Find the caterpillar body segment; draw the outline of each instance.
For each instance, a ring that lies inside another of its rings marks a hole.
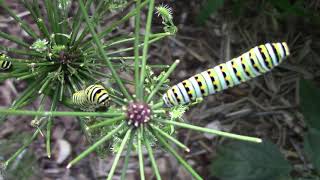
[[[73,103],[77,105],[82,108],[86,107],[88,104],[87,99],[87,95],[85,94],[85,90],[81,90],[76,92],[75,92],[72,97],[72,99]]]
[[[195,75],[169,88],[166,93],[164,93],[162,98],[166,107],[170,107],[182,104],[187,104],[194,101],[199,98],[216,93],[225,89],[230,88],[241,83],[263,74],[269,71],[281,63],[284,59],[290,55],[289,49],[286,42],[279,42],[275,43],[268,43],[251,48],[249,51],[244,53],[238,57]]]
[[[105,88],[101,85],[90,85],[90,86],[86,88],[85,93],[87,96],[87,100],[92,104],[96,105],[100,105],[104,106],[108,104],[109,100],[109,94]]]
[[[11,68],[12,64],[10,61],[3,60],[7,58],[7,57],[5,54],[1,53],[0,53],[0,70],[7,70]]]
[[[106,106],[108,105],[110,98],[108,91],[101,85],[91,85],[86,88],[86,89],[75,92],[72,97],[72,100],[74,104],[79,106],[82,109],[91,109],[91,110],[99,107]]]
[[[2,70],[6,70],[10,69],[10,68],[12,65],[13,64],[9,61],[1,61],[0,59],[0,69]]]

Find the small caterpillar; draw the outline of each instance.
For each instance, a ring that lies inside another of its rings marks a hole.
[[[12,64],[10,61],[2,60],[8,57],[4,54],[2,53],[0,53],[0,70],[8,70],[12,65]]]
[[[74,93],[72,97],[72,99],[73,103],[77,105],[82,109],[90,109],[108,105],[110,99],[108,91],[101,85],[89,85],[85,90],[81,90]]]
[[[239,84],[265,73],[281,63],[290,53],[286,42],[269,43],[257,46],[251,49],[247,52],[238,57],[195,75],[173,86],[163,94],[163,100],[166,107],[172,107],[180,104],[182,105],[187,104],[201,97],[210,95]]]

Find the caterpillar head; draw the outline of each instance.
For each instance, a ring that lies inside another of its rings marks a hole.
[[[164,102],[164,106],[167,107],[172,107],[173,105],[169,100],[167,94],[166,92],[165,95],[164,93],[162,98]]]

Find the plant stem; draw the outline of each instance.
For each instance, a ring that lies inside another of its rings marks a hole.
[[[161,180],[161,176],[159,172],[159,171],[155,158],[153,154],[153,150],[152,149],[149,141],[148,138],[143,139],[145,140],[145,143],[144,143],[147,149],[149,156],[152,166],[154,172],[157,180]]]
[[[125,157],[124,164],[121,175],[121,180],[125,180],[128,166],[129,158],[130,158],[130,154],[132,150],[134,137],[132,136],[131,135],[127,148],[126,155]]]
[[[31,60],[29,59],[20,59],[14,58],[8,57],[10,58],[5,59],[11,62],[24,64],[31,63],[36,63],[37,67],[40,63],[40,65],[52,65],[56,63],[54,62],[44,62],[47,60],[43,59],[39,60],[41,59],[34,60],[36,59]]]
[[[48,119],[47,128],[46,145],[47,154],[48,158],[51,158],[51,131],[53,123],[51,115]],[[58,96],[59,92],[57,89],[54,93],[53,99],[52,100],[52,104],[50,110],[51,111],[56,111],[57,109]]]
[[[139,52],[140,34],[140,9],[138,9],[137,13],[135,16],[135,32],[134,49],[134,71],[135,87],[135,91],[137,99],[143,100],[140,94],[139,93],[139,83],[140,85],[139,78],[139,72],[140,74],[139,67],[140,63]],[[137,0],[136,5],[138,7],[140,6],[141,0]]]
[[[153,111],[155,109],[159,109],[157,108],[163,107],[164,103],[162,99],[161,100],[161,101],[156,104],[155,103],[152,107]]]
[[[4,31],[0,31],[0,37],[1,37],[8,40],[13,42],[26,48],[29,48],[29,45],[22,40],[17,38],[18,37],[13,36],[3,32]]]
[[[148,0],[144,1],[144,2],[140,4],[141,5],[130,12],[121,19],[117,21],[116,21],[109,26],[109,27],[99,34],[98,33],[98,38],[101,39],[111,32],[112,32],[112,30],[121,24],[128,20],[133,16],[136,14],[138,8],[140,9],[145,5],[146,5],[149,0]],[[88,44],[92,42],[90,40],[83,44],[84,50]]]
[[[33,29],[25,22],[12,11],[5,3],[1,3],[1,5],[8,13],[22,28],[24,30],[29,34],[32,38],[37,39],[37,35],[35,34]]]
[[[116,40],[113,42],[108,42],[102,47],[105,49],[106,49],[119,44],[132,41],[135,41],[135,37],[130,37],[132,38],[128,38],[117,40]],[[167,36],[173,35],[171,33],[167,32],[163,33],[161,33],[151,34],[150,37],[151,38],[153,39],[149,41],[149,45],[152,42],[154,42],[163,38]],[[89,54],[90,53],[95,53],[95,49],[92,47],[89,48],[84,51]],[[139,48],[143,46],[143,42],[142,44],[139,44]],[[135,48],[131,48],[130,50],[134,49]],[[140,37],[139,38],[140,40]]]
[[[18,156],[19,156],[21,152],[31,144],[33,140],[35,140],[40,132],[40,129],[37,129],[33,134],[31,138],[29,139],[28,140],[25,144],[24,142],[24,145],[20,148],[7,160],[6,160],[4,164],[5,164],[5,167],[7,167],[11,162],[12,161],[16,159],[17,157]]]
[[[38,91],[38,90],[42,84],[43,81],[42,81],[39,83],[38,81],[34,81],[30,84],[29,84],[28,88],[24,90],[18,98],[13,102],[11,107],[14,109],[19,108],[26,100],[31,99],[31,96]]]
[[[16,115],[35,116],[88,116],[93,117],[91,116],[108,117],[115,117],[120,116],[125,114],[121,112],[118,113],[98,112],[78,112],[60,111],[55,111],[51,112],[49,111],[39,112],[24,110],[20,110],[6,109],[0,108],[0,114],[3,115]]]
[[[54,15],[54,11],[53,13],[54,8],[52,4],[51,0],[44,0],[44,3],[46,11],[48,16],[49,24],[51,25],[51,29],[53,33],[58,33],[58,23],[57,23],[55,18]]]
[[[38,92],[38,94],[42,94],[43,92],[49,84],[51,82],[52,78],[48,77],[47,76],[45,81]]]
[[[147,98],[147,103],[149,103],[153,97],[158,91],[164,82],[169,76],[173,71],[179,63],[181,61],[177,60],[170,66],[170,68],[168,70],[162,77],[156,86],[151,92]]]
[[[146,67],[147,55],[149,46],[149,42],[151,27],[152,20],[154,7],[154,0],[150,0],[149,4],[147,20],[146,25],[145,35],[144,42],[143,50],[142,55],[142,65],[141,69],[139,90],[140,90],[139,94],[142,98],[143,97],[144,91],[144,83],[146,71]]]
[[[47,73],[54,69],[54,67],[48,67],[50,68],[42,67],[40,68],[38,69],[40,70],[30,73],[27,74],[29,75],[22,76],[17,78],[17,80],[22,80],[30,78],[37,76],[40,77],[38,76],[42,76]]]
[[[85,8],[82,0],[79,0],[79,4],[82,12],[85,18],[87,24],[89,28],[95,42],[98,48],[99,53],[100,55],[106,62],[111,71],[112,75],[115,79],[119,87],[124,95],[130,100],[132,100],[132,98],[130,94],[128,92],[120,78],[114,68],[111,62],[107,56],[104,51],[101,43],[97,36],[95,31],[91,25],[87,12],[86,13]]]
[[[121,155],[128,140],[132,134],[131,135],[132,129],[131,127],[126,133],[125,137],[123,139],[119,149],[114,160],[111,168],[108,174],[107,180],[111,180],[113,176],[117,165],[119,161]]]
[[[76,163],[88,155],[98,147],[106,141],[111,138],[112,138],[112,136],[120,130],[125,124],[125,122],[123,122],[110,132],[102,138],[92,145],[90,147],[84,151],[74,159],[67,165],[67,168],[69,168]]]
[[[97,123],[88,127],[87,126],[87,130],[91,130],[99,127],[108,126],[112,125],[117,122],[125,119],[127,117],[124,115],[120,116],[119,116],[115,118],[109,119],[104,120],[104,121]]]
[[[170,124],[184,128],[185,128],[197,131],[202,132],[213,134],[230,138],[246,141],[257,143],[261,143],[263,139],[251,137],[234,134],[225,132],[212,129],[206,128],[201,127],[192,125],[190,124],[173,121],[163,120],[156,120],[163,123]]]
[[[138,128],[138,144],[137,148],[138,154],[139,163],[140,177],[141,180],[145,180],[144,167],[144,160],[142,150],[142,139],[144,139],[143,134],[143,126],[140,126],[139,130]]]
[[[159,128],[152,124],[149,125],[160,134],[177,145],[178,146],[185,150],[186,152],[190,152],[190,149],[182,143],[170,135],[165,132]]]
[[[125,52],[129,51],[134,50],[134,47],[128,47],[130,48],[125,48],[110,52],[107,53],[107,55],[111,55]],[[149,45],[152,43],[157,41],[160,40],[166,36],[161,36],[163,37],[158,37],[153,39],[148,42]],[[145,43],[141,43],[140,45],[139,43],[139,48],[144,46]],[[142,56],[141,57],[142,59]]]
[[[60,88],[61,86],[59,96],[59,101],[62,101],[63,100],[63,96],[65,91],[65,79],[64,81],[65,77],[64,73],[63,72],[62,79],[61,81],[60,79]]]
[[[153,131],[153,133],[157,138],[159,141],[165,148],[166,149],[179,161],[181,165],[185,167],[188,172],[190,172],[193,177],[198,180],[202,180],[201,176],[182,158],[167,142],[157,133]]]
[[[45,24],[44,25],[43,17],[42,17],[39,9],[39,5],[37,0],[34,0],[33,3],[26,2],[26,0],[22,0],[22,2],[24,5],[30,12],[33,18],[33,19],[37,24],[37,25],[43,36],[42,35],[43,39],[45,37],[48,39],[50,39],[49,31],[48,30]],[[33,8],[34,5],[35,11]]]
[[[76,18],[73,24],[72,32],[71,37],[72,50],[75,50],[81,43],[86,34],[86,33],[83,32],[88,32],[88,27],[85,27],[85,28],[82,32],[80,36],[78,34],[80,30],[82,19],[82,15],[80,7],[79,8],[77,12],[76,17]],[[89,0],[85,2],[85,6],[86,12],[89,9],[92,4],[93,0]],[[79,39],[76,39],[77,38]]]
[[[15,54],[22,55],[27,55],[39,57],[44,57],[43,54],[37,52],[33,50],[25,50],[13,48],[10,48],[0,45],[0,50],[6,51],[7,52],[11,52]],[[29,46],[28,47],[29,49]]]

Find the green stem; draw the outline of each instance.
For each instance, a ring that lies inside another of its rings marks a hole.
[[[69,81],[71,86],[68,87],[72,88],[73,93],[74,92],[77,92],[79,89],[76,83],[74,82],[73,77],[69,76],[67,76],[68,80]]]
[[[133,38],[129,38],[117,40],[113,42],[108,42],[110,43],[103,46],[103,47],[106,51],[106,49],[119,44],[132,41],[135,41],[135,37],[131,37]],[[152,40],[149,41],[149,44],[151,44],[151,43],[159,40],[167,36],[173,35],[172,34],[167,32],[165,33],[161,33],[151,34],[150,37]],[[96,49],[92,47],[89,48],[85,50],[87,51],[84,51],[88,54],[95,54],[95,51]],[[143,43],[141,44],[139,44],[139,48],[142,47],[143,47]],[[129,50],[133,50],[135,48],[132,48]],[[139,38],[140,40],[140,36],[141,36],[140,34]],[[140,57],[142,57],[141,55]]]
[[[82,159],[84,158],[92,152],[98,147],[104,143],[106,141],[113,137],[113,135],[119,131],[125,124],[125,122],[123,122],[110,132],[102,138],[92,145],[87,149],[84,151],[74,159],[67,165],[67,168],[69,168],[78,162]]]
[[[124,114],[120,112],[118,113],[98,112],[77,112],[59,111],[52,111],[54,112],[49,111],[39,112],[24,110],[20,110],[6,109],[0,108],[0,114],[5,115],[15,115],[34,116],[87,116],[94,117],[92,116],[107,117],[115,117],[123,115]]]
[[[162,77],[156,86],[151,92],[147,98],[147,103],[149,103],[153,97],[158,91],[165,81],[173,71],[179,63],[181,61],[177,60],[171,65],[171,66],[168,70]]]
[[[88,29],[88,27],[85,27],[85,28],[82,32],[80,36],[79,35],[81,25],[82,19],[82,15],[80,7],[79,7],[75,21],[76,23],[73,29],[72,30],[71,41],[72,39],[71,43],[73,46],[72,45],[72,50],[75,50],[81,44],[83,39],[87,33],[88,32],[91,32]],[[88,0],[89,1],[86,1],[85,6],[86,12],[89,9],[92,4],[93,0]],[[78,39],[75,38],[79,37],[78,38]],[[80,12],[79,10],[80,8]],[[86,33],[84,33],[85,31]]]
[[[62,79],[61,81],[60,79],[60,88],[61,86],[60,90],[59,101],[62,101],[63,100],[63,96],[65,92],[65,79],[64,81],[65,77],[64,73],[63,72]]]
[[[49,32],[44,22],[39,9],[39,5],[37,0],[33,0],[33,3],[26,2],[26,0],[23,0],[22,2],[27,9],[28,9],[32,16],[34,21],[38,24],[37,25],[43,36],[41,37],[46,37],[48,40],[50,37]],[[34,5],[35,11],[33,8]]]
[[[128,38],[115,41],[108,44],[103,47],[106,48],[119,44],[131,41],[136,41],[136,34],[135,37]],[[151,34],[150,37],[151,38],[153,39],[161,37],[165,37],[171,35],[171,33],[165,32],[166,33],[161,33]],[[140,40],[140,36],[143,37],[139,34],[139,38]]]
[[[47,154],[48,158],[51,158],[51,132],[53,123],[51,115],[48,119],[47,127],[46,146]],[[56,90],[53,97],[51,106],[50,111],[56,111],[57,109],[58,96],[59,92],[60,91]]]
[[[43,67],[40,69],[39,67],[39,70],[28,74],[24,76],[18,77],[17,80],[23,80],[37,76],[37,77],[42,76],[54,69],[54,67],[48,67],[50,68]]]
[[[112,125],[117,122],[125,119],[127,117],[124,115],[110,119],[107,119],[101,122],[99,122],[93,125],[87,127],[87,130],[91,130],[99,127],[109,126]]]
[[[132,129],[131,127],[126,133],[125,137],[123,139],[118,151],[114,160],[111,168],[108,174],[107,180],[111,180],[112,179],[117,165],[119,161],[121,155],[128,140],[132,134],[131,135]]]
[[[26,23],[19,17],[6,5],[4,4],[6,3],[1,3],[2,6],[8,13],[22,28],[24,30],[29,34],[32,38],[37,39],[38,36],[35,34],[33,29]]]
[[[182,166],[184,166],[187,171],[190,172],[193,177],[198,180],[202,180],[202,178],[188,163],[172,148],[159,134],[155,133],[153,133],[164,147],[179,161]]]
[[[98,48],[99,53],[100,55],[106,62],[111,71],[112,75],[116,81],[123,94],[130,100],[132,100],[132,98],[130,94],[128,92],[120,78],[114,68],[111,62],[107,56],[104,51],[101,43],[96,34],[96,33],[91,24],[87,13],[85,10],[85,8],[82,0],[79,0],[79,4],[86,21],[94,40]]]
[[[226,137],[240,140],[252,142],[257,143],[261,143],[263,139],[257,138],[246,136],[239,135],[225,132],[212,129],[206,128],[201,127],[192,125],[190,124],[173,121],[165,120],[158,120],[156,121],[160,122],[177,126],[184,128],[185,128],[201,132],[209,133],[212,134]]]
[[[152,166],[154,172],[157,180],[161,180],[161,176],[159,172],[159,171],[155,158],[153,154],[153,150],[152,149],[149,141],[148,138],[143,139],[145,140],[145,143],[144,143],[147,149],[149,156]]]
[[[50,39],[50,35],[48,30],[45,24],[43,19],[42,18],[38,18],[36,21],[41,32],[42,32],[43,36],[47,38],[48,39]]]
[[[0,37],[1,37],[8,40],[13,42],[26,48],[29,48],[29,45],[22,40],[17,38],[14,36],[8,35],[10,34],[5,33],[2,31],[0,31]]]
[[[139,92],[140,90],[139,94],[142,98],[143,97],[144,91],[144,83],[146,72],[146,66],[147,56],[149,45],[149,39],[151,28],[151,24],[153,15],[154,5],[154,0],[150,0],[149,5],[148,11],[148,15],[146,25],[145,35],[144,42],[143,50],[142,55],[142,64],[140,77]]]
[[[144,139],[143,134],[143,126],[140,126],[139,130],[138,128],[138,144],[137,148],[138,154],[139,163],[140,177],[141,180],[145,180],[144,167],[144,160],[142,150],[142,139]]]
[[[143,100],[140,94],[139,93],[139,83],[140,85],[139,76],[139,72],[140,74],[139,67],[140,63],[139,52],[139,47],[140,39],[139,41],[140,35],[140,9],[138,9],[138,11],[136,15],[135,16],[135,33],[134,50],[134,71],[135,87],[135,91],[137,99]],[[137,0],[136,5],[138,7],[140,6],[141,0]]]
[[[34,60],[28,59],[22,59],[14,58],[8,57],[10,58],[5,59],[11,62],[24,64],[29,63],[35,63],[37,65],[41,64],[42,65],[52,65],[56,63],[54,62],[43,62],[47,60],[43,59],[32,59]]]
[[[38,92],[38,94],[42,94],[45,89],[46,91],[47,86],[48,86],[52,79],[53,78],[48,77],[47,76],[45,81]]]
[[[11,162],[12,161],[16,159],[24,149],[28,147],[33,141],[34,140],[35,140],[40,132],[40,129],[37,129],[33,134],[31,138],[29,139],[28,140],[25,144],[24,142],[24,145],[20,148],[7,160],[6,160],[4,164],[5,164],[5,167],[7,167]]]
[[[164,103],[162,99],[161,100],[161,101],[156,104],[155,103],[152,107],[153,111],[155,109],[159,109],[157,108],[163,107]]]
[[[187,147],[182,143],[170,135],[165,132],[159,128],[152,124],[149,125],[160,134],[177,145],[178,146],[185,150],[186,152],[190,152],[190,149]]]
[[[123,57],[119,56],[120,57],[110,57],[110,60],[133,60],[136,58],[134,57],[129,57],[131,56],[127,57]],[[140,57],[139,57],[137,58],[142,58]]]
[[[27,55],[39,57],[44,57],[44,55],[33,50],[25,50],[13,48],[10,48],[0,45],[0,50],[8,52],[11,52],[15,54],[22,55]],[[28,47],[29,49],[29,46]]]
[[[58,23],[56,21],[54,14],[54,8],[52,4],[51,0],[44,0],[45,9],[46,9],[49,22],[50,26],[51,24],[52,32],[54,33],[58,33]]]
[[[131,136],[128,144],[125,158],[123,168],[121,172],[122,172],[121,175],[121,180],[125,180],[126,179],[126,175],[128,167],[129,160],[131,151],[132,151],[134,137],[132,136]]]
[[[116,21],[113,23],[106,29],[98,35],[98,38],[101,39],[107,35],[111,32],[112,32],[114,28],[115,28],[121,24],[128,20],[135,15],[138,11],[138,9],[140,9],[145,5],[146,5],[149,0],[146,0],[137,7],[121,19],[117,21]],[[90,40],[83,44],[84,47],[91,43],[91,40]]]
[[[122,48],[118,50],[106,53],[108,54],[106,55],[111,55],[125,52],[129,51],[134,50],[134,47],[130,47],[128,48]],[[154,42],[155,42],[164,38],[166,36],[161,36],[163,37],[158,37],[153,39],[148,42],[149,45],[153,43]],[[144,46],[145,43],[141,43],[140,45],[139,43],[139,48]]]
[[[44,81],[42,81],[39,83],[38,81],[34,81],[30,84],[29,84],[28,88],[24,90],[22,94],[13,102],[11,107],[14,109],[21,107],[22,104],[29,99],[32,99],[32,95],[36,93],[37,93],[38,90]],[[40,78],[42,78],[41,76]]]

